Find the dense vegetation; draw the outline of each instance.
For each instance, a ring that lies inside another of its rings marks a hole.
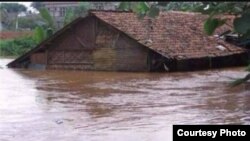
[[[56,26],[56,23],[54,18],[53,18],[47,9],[43,7],[43,5],[39,2],[33,2],[32,5],[35,8],[39,11],[39,15],[34,15],[27,14],[27,16],[22,17],[18,17],[18,19],[17,19],[17,14],[21,12],[24,12],[26,9],[23,5],[10,3],[5,4],[7,3],[0,4],[0,13],[2,18],[1,21],[5,21],[7,22],[3,22],[6,26],[7,24],[7,29],[12,30],[17,30],[16,25],[18,20],[19,28],[20,29],[28,29],[33,30],[33,36],[26,37],[13,39],[9,40],[1,40],[0,45],[0,55],[3,56],[18,56],[23,54],[32,48],[37,44],[41,42],[52,35],[55,32],[60,29]],[[85,2],[81,2],[78,8],[72,9],[67,9],[66,14],[64,20],[64,25],[68,24],[69,23],[76,18],[80,16],[85,16],[89,7],[89,3]],[[11,18],[11,14],[12,14],[15,13],[16,17],[16,18],[12,19]]]
[[[0,43],[0,55],[3,56],[18,56],[23,54],[30,50],[31,48],[35,47],[36,43],[33,39],[32,37],[28,36],[20,38],[19,38],[8,40],[2,40]]]
[[[8,30],[9,29],[13,29],[11,30],[15,29],[16,31],[17,27],[18,26],[16,26],[18,22],[18,14],[20,14],[22,12],[26,12],[27,10],[27,9],[24,5],[16,3],[1,3],[0,6],[0,13],[1,19],[0,17],[0,22],[6,26]]]
[[[40,16],[43,20],[43,24],[41,25],[37,25],[35,29],[34,30],[34,38],[37,43],[39,43],[49,37],[55,32],[60,29],[55,23],[56,23],[54,18],[51,15],[47,9],[43,7],[40,7],[39,12]],[[83,17],[84,16],[87,14],[87,10],[89,9],[89,3],[85,2],[81,2],[78,7],[74,9],[68,8],[64,17],[64,26],[72,21],[77,18],[81,16]]]

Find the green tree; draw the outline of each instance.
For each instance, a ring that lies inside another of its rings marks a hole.
[[[7,25],[9,22],[8,15],[6,9],[1,8],[0,11],[0,19],[1,25],[4,24],[2,25]]]
[[[43,7],[39,9],[39,13],[43,20],[43,22],[38,25],[37,26],[34,31],[34,33],[33,37],[36,42],[39,43],[47,38],[53,34],[57,30],[55,23],[56,23],[54,19],[49,12],[45,7]],[[79,6],[74,9],[69,8],[66,10],[66,14],[64,18],[64,25],[68,24],[69,23],[73,20],[78,17],[83,17],[87,15],[87,11],[89,10],[90,6],[88,2],[81,2]]]
[[[79,17],[85,17],[87,15],[88,11],[90,8],[90,4],[87,2],[81,2],[78,7],[74,8],[75,9],[69,8],[67,9],[66,12],[64,19],[64,25],[68,24],[69,23],[75,19]]]
[[[33,34],[33,39],[37,44],[41,42],[47,38],[46,32],[44,28],[40,26],[38,26],[34,29]]]
[[[10,40],[2,40],[0,43],[0,55],[3,56],[17,56],[21,55],[25,53],[34,47],[35,47],[36,43],[35,42],[32,38],[28,36],[24,36],[24,37],[12,39]]]
[[[11,21],[15,21],[16,25],[18,22],[18,14],[22,12],[26,12],[27,10],[27,9],[24,5],[16,3],[1,3],[0,5],[0,9],[3,10],[4,8],[7,13],[7,17],[8,19],[6,23],[8,27],[10,25]]]
[[[71,8],[67,8],[66,11],[64,18],[64,25],[66,25],[75,19],[75,17],[76,17],[73,9]]]
[[[24,5],[16,3],[1,3],[0,5],[0,9],[6,9],[8,13],[17,13],[17,14],[21,12],[25,12],[27,9]]]
[[[205,31],[208,35],[212,35],[215,30],[220,26],[224,24],[227,24],[227,19],[221,18],[218,17],[218,15],[228,14],[233,15],[237,16],[236,17],[233,22],[233,24],[232,31],[238,35],[238,40],[243,43],[243,41],[249,44],[250,40],[250,2],[206,2],[198,8],[200,12],[204,13],[209,15],[209,18],[205,21],[204,25],[204,29]],[[250,80],[250,73],[248,73],[245,77],[235,80],[232,84],[232,86],[236,86],[240,84],[244,83]],[[246,69],[246,71],[250,72],[250,64]]]
[[[47,8],[41,8],[40,10],[39,8],[39,13],[42,18],[46,24],[47,29],[48,28],[51,28],[52,30],[56,30],[55,20],[54,19],[49,12]]]
[[[35,26],[36,28],[38,22],[43,20],[39,17],[34,15],[35,16],[29,17],[25,17],[27,16],[21,17],[19,17],[19,21],[18,19],[19,25],[20,30],[21,28],[25,29],[29,29],[31,30],[35,29]]]
[[[56,31],[56,27],[55,22],[53,18],[49,12],[46,8],[40,8],[39,11],[39,13],[41,17],[43,20],[43,22],[36,26],[36,27],[33,34],[33,39],[38,43],[42,42],[44,40],[49,37]]]
[[[202,5],[202,2],[170,2],[168,3],[164,6],[162,6],[162,9],[168,11],[168,10],[179,11],[191,11],[195,9],[199,6]]]
[[[153,18],[157,16],[158,16],[160,11],[159,6],[157,2],[121,2],[118,8],[118,9],[128,11],[128,10],[132,10],[134,12],[138,15],[138,18],[144,18],[146,15]]]
[[[75,8],[74,13],[76,18],[79,17],[83,17],[87,15],[89,8],[90,10],[90,6],[89,2],[81,2],[78,7]]]

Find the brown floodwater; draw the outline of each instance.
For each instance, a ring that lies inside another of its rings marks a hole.
[[[243,68],[235,68],[205,71],[178,73],[136,73],[114,72],[68,71],[58,71],[54,70],[46,71],[17,69],[8,69],[5,65],[12,60],[2,58],[0,61],[0,141],[7,141],[107,141],[168,141],[172,140],[172,124],[250,124],[250,85],[243,85],[233,88],[227,87],[233,78],[242,77],[247,74]]]

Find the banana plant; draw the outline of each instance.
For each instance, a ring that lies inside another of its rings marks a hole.
[[[49,12],[48,9],[44,8],[43,8],[39,9],[39,11],[40,15],[46,23],[47,27],[52,29],[55,30],[56,30],[56,27],[54,19]]]
[[[79,17],[85,17],[87,14],[87,12],[90,8],[90,4],[87,2],[80,2],[79,6],[74,8],[75,9],[69,8],[67,9],[66,12],[64,19],[64,25],[68,24],[69,23],[75,19]]]
[[[41,42],[46,39],[46,35],[47,36],[45,31],[42,26],[37,26],[34,31],[33,34],[33,38],[37,44]]]
[[[53,18],[49,12],[46,8],[41,8],[40,10],[39,8],[39,13],[43,20],[43,22],[38,25],[34,30],[33,35],[33,39],[37,42],[35,43],[39,43],[41,42],[52,35],[57,29],[56,28],[55,22]]]
[[[131,10],[138,15],[138,18],[141,19],[145,17],[146,16],[150,16],[148,17],[154,18],[158,16],[160,11],[158,7],[157,8],[157,3],[141,2],[121,2],[118,8],[119,10],[123,10],[128,11],[126,10]]]

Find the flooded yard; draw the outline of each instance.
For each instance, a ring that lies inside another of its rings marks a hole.
[[[3,141],[101,141],[161,141],[172,140],[172,124],[250,124],[250,86],[244,85],[234,88],[227,87],[232,78],[242,77],[246,75],[243,68],[235,68],[205,71],[201,71],[180,73],[141,73],[107,72],[62,71],[50,70],[46,71],[15,69],[8,69],[5,65],[12,60],[2,58],[0,61],[0,140]]]

